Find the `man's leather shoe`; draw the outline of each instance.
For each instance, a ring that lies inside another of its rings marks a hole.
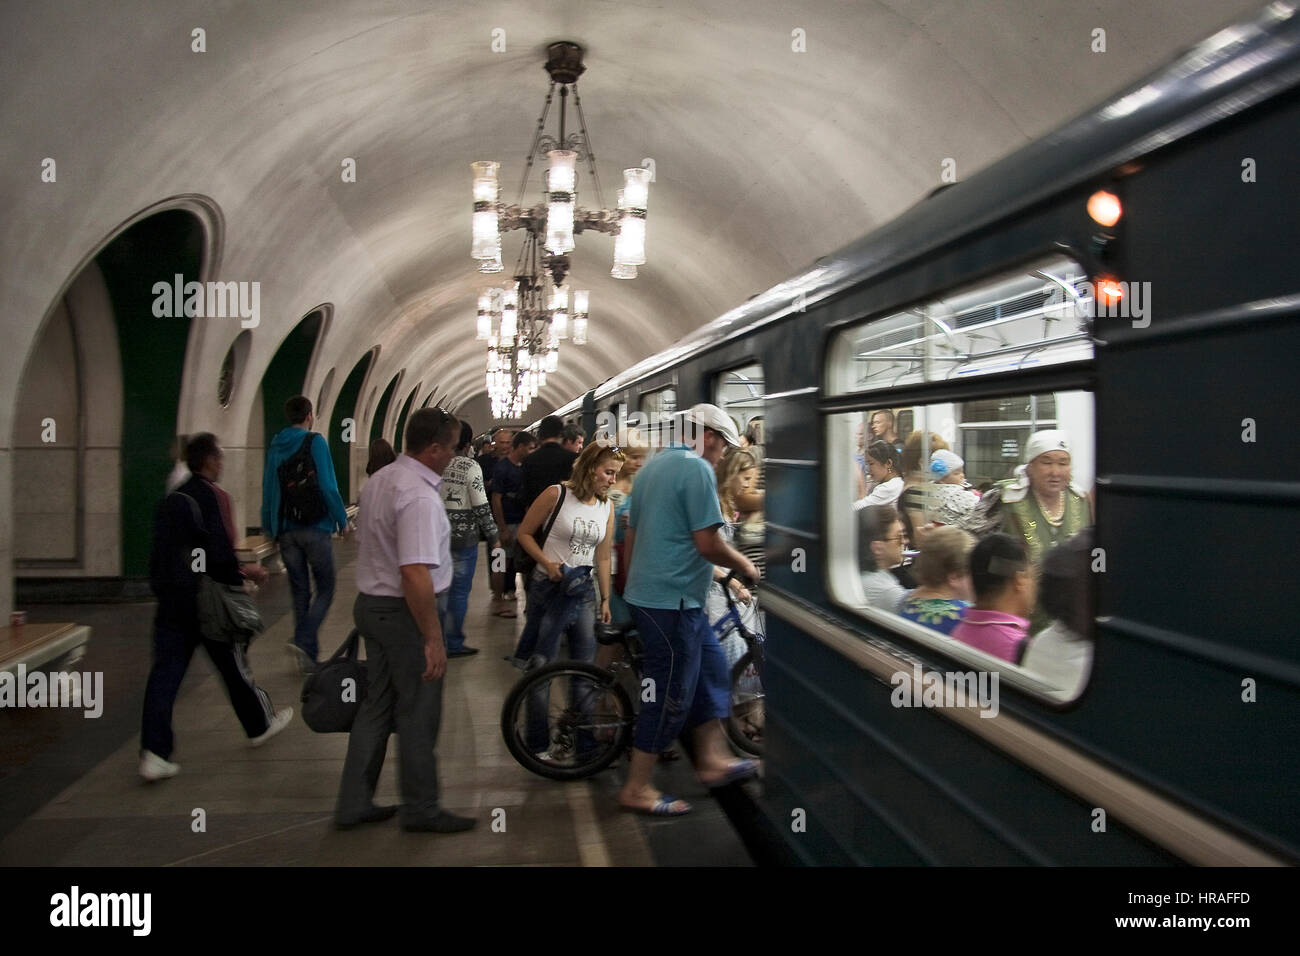
[[[453,651],[449,651],[447,655],[450,658],[455,658],[471,656],[478,653],[480,649],[466,646],[461,648]]]
[[[477,820],[473,818],[458,816],[442,810],[436,817],[404,823],[402,829],[409,832],[423,832],[450,833],[466,831],[474,828],[477,824]]]
[[[351,821],[335,821],[335,828],[341,830],[349,830],[365,824],[384,821],[393,817],[397,812],[399,806],[393,805],[387,806],[376,806],[366,812],[358,819]]]

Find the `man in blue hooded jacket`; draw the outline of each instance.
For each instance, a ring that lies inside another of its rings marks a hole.
[[[276,540],[289,578],[295,621],[295,631],[290,647],[299,652],[304,671],[314,668],[318,656],[318,630],[332,602],[335,588],[335,572],[331,538],[332,531],[347,532],[347,514],[339,490],[328,445],[323,436],[311,433],[314,422],[312,402],[304,396],[294,396],[284,404],[290,425],[277,433],[270,443],[264,475],[261,524],[264,532]],[[310,433],[310,450],[326,512],[325,516],[310,526],[287,519],[282,512],[282,492],[278,467],[298,452]],[[315,582],[316,594],[311,594],[311,579]]]

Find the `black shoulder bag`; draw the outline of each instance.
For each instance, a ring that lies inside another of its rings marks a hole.
[[[199,631],[205,639],[223,643],[247,644],[265,628],[253,597],[240,585],[229,585],[217,581],[205,573],[200,573],[197,600]],[[182,492],[172,492],[188,500],[196,527],[206,535],[200,508],[194,498]]]

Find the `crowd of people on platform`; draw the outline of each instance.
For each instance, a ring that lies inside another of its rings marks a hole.
[[[699,405],[682,415],[683,426],[673,443],[654,454],[633,429],[622,448],[609,436],[587,442],[581,430],[549,415],[534,434],[497,427],[474,455],[472,427],[440,409],[418,409],[407,420],[401,454],[382,438],[371,441],[359,503],[355,625],[365,641],[369,685],[351,729],[335,815],[335,826],[345,829],[402,814],[402,826],[413,831],[454,832],[475,824],[440,807],[435,750],[448,660],[478,653],[466,640],[465,622],[481,541],[491,561],[491,615],[517,617],[516,582],[523,582],[525,620],[512,659],[526,670],[556,659],[596,660],[595,623],[634,620],[642,636],[644,676],[662,689],[639,712],[631,768],[619,798],[623,807],[655,815],[680,816],[690,805],[654,788],[651,773],[679,735],[691,734],[696,774],[709,787],[741,780],[757,771],[756,761],[736,759],[721,727],[730,702],[727,662],[709,625],[710,591],[716,598],[727,568],[744,576],[729,585],[744,603],[762,573],[762,420],[754,417],[742,437],[737,423],[714,405]],[[251,675],[244,644],[209,639],[199,622],[199,581],[204,575],[233,588],[267,580],[259,562],[240,564],[232,501],[219,484],[225,455],[214,434],[182,438],[156,521],[150,580],[159,602],[154,631],[154,659],[144,706],[140,774],[151,782],[175,775],[171,713],[188,661],[201,644],[216,665],[246,734],[257,747],[289,725],[293,708],[276,709]],[[288,644],[304,676],[319,667],[319,631],[336,591],[332,535],[349,533],[349,522],[326,439],[315,431],[311,401],[298,395],[284,405],[289,424],[267,443],[260,529],[280,550],[292,597],[294,629]],[[377,806],[374,796],[390,733],[398,734],[401,806]],[[546,753],[546,707],[537,705],[529,728],[530,744]]]

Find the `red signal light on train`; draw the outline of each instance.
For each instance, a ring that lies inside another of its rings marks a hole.
[[[1113,227],[1120,219],[1122,215],[1122,208],[1119,198],[1109,191],[1101,190],[1093,193],[1087,204],[1087,211],[1090,217],[1101,226],[1107,228]]]
[[[1117,303],[1123,298],[1124,290],[1122,283],[1114,279],[1108,278],[1099,281],[1096,286],[1096,296],[1100,305],[1109,306]]]

